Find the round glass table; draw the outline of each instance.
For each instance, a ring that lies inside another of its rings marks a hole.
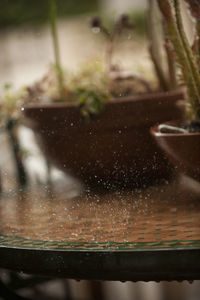
[[[200,185],[185,179],[151,187],[129,191],[121,191],[93,194],[86,194],[74,197],[70,197],[65,193],[57,195],[47,192],[45,188],[37,191],[18,193],[13,192],[8,195],[2,195],[0,202],[0,268],[40,275],[80,279],[135,281],[186,280],[200,279]]]

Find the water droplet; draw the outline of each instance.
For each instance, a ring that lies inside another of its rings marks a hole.
[[[92,30],[93,33],[98,34],[100,32],[100,28],[98,27],[93,27]]]

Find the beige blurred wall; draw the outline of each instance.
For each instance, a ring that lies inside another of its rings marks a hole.
[[[131,9],[143,9],[146,7],[147,1],[148,0],[99,0],[100,2],[101,10],[107,13],[111,13],[116,14],[123,13],[128,11]]]

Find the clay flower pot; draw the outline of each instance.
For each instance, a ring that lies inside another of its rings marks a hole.
[[[25,116],[32,121],[32,127],[40,136],[45,154],[51,159],[53,163],[63,170],[70,173],[87,184],[106,186],[115,185],[141,184],[148,183],[167,176],[166,169],[170,169],[167,158],[161,152],[152,138],[149,132],[149,128],[157,122],[162,122],[176,118],[181,118],[182,114],[182,110],[176,105],[179,100],[184,98],[182,92],[158,93],[117,99],[106,104],[103,113],[93,118],[88,122],[81,117],[79,109],[77,105],[66,103],[58,103],[43,105],[27,105],[24,109]]]
[[[175,167],[181,172],[191,177],[196,180],[200,181],[200,133],[160,133],[158,130],[158,126],[151,127],[151,133],[159,146],[169,158]],[[168,122],[167,124],[173,125],[179,127],[186,123],[182,121],[176,121],[174,122]]]

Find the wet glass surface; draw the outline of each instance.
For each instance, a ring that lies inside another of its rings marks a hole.
[[[55,249],[59,248],[70,249],[108,249],[112,250],[127,249],[132,249],[182,247],[200,247],[200,216],[199,185],[185,179],[183,180],[177,180],[169,184],[159,185],[144,189],[136,189],[133,191],[104,193],[100,194],[88,194],[71,198],[66,193],[58,196],[42,192],[15,194],[11,196],[2,197],[0,201],[0,240],[2,245],[33,248],[50,248]]]

